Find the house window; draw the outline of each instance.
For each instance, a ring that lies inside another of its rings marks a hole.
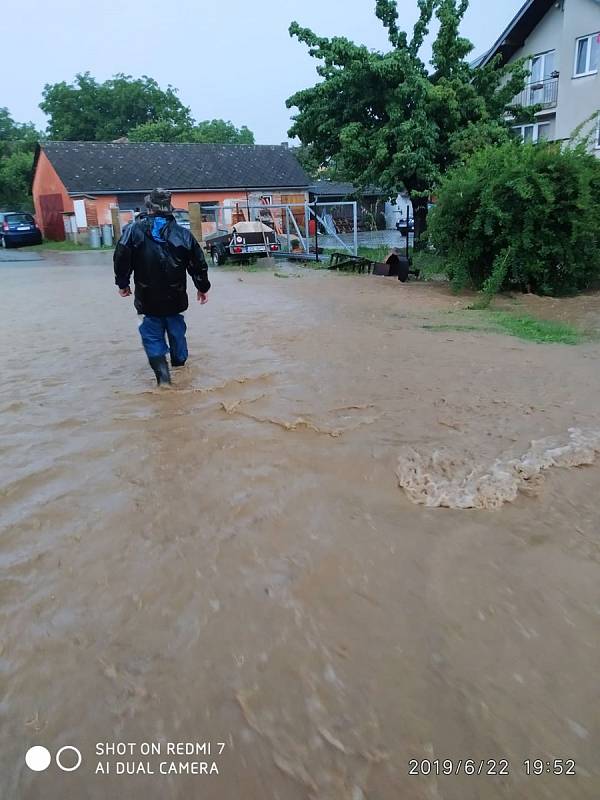
[[[536,83],[542,81],[551,77],[555,68],[555,50],[539,54],[533,57],[530,62],[531,80],[532,83]]]
[[[550,123],[538,123],[534,124],[530,124],[512,127],[513,129],[520,137],[525,142],[536,143],[550,139]]]
[[[600,66],[600,32],[578,39],[576,43],[575,63],[574,76],[576,77],[593,74],[597,73]]]
[[[525,89],[525,96],[523,105],[529,106],[538,104],[548,107],[555,106],[557,102],[558,90],[558,74],[555,70],[556,52],[553,50],[533,56],[529,63],[530,80]]]
[[[203,222],[214,222],[217,220],[219,208],[219,204],[218,201],[209,201],[207,202],[200,202],[201,220]]]

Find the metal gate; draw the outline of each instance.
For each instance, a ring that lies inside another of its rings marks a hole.
[[[211,238],[229,232],[237,222],[260,221],[274,230],[279,246],[278,255],[307,260],[316,260],[334,250],[341,250],[356,255],[358,251],[357,205],[356,201],[305,203],[288,203],[276,204],[265,202],[251,204],[240,200],[228,206],[222,205],[207,206],[202,204],[202,225],[204,242],[210,247]]]

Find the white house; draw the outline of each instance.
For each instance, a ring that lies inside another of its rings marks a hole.
[[[489,51],[474,63],[478,66],[483,66],[500,53],[504,65],[524,57],[528,59],[531,73],[528,84],[515,103],[524,107],[538,105],[542,107],[536,114],[534,123],[515,127],[525,140],[536,142],[540,140],[568,141],[576,128],[597,112],[596,116],[584,129],[590,136],[590,146],[600,158],[600,0],[527,0]]]

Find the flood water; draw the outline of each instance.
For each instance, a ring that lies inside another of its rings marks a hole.
[[[140,344],[132,301],[117,297],[107,254],[63,254],[35,263],[0,263],[3,357],[0,388],[0,796],[9,800],[303,800],[585,800],[600,797],[600,513],[600,465],[546,468],[495,509],[429,508],[397,484],[408,453],[449,477],[525,456],[537,439],[551,442],[544,452],[568,445],[574,428],[585,440],[572,463],[592,461],[600,422],[600,344],[593,342],[574,347],[527,343],[505,335],[423,328],[466,302],[438,286],[290,268],[280,274],[214,271],[209,305],[194,304],[187,315],[191,361],[174,375],[174,389],[157,390]],[[24,763],[25,752],[32,746],[79,748],[83,760],[78,770],[33,772]],[[600,328],[600,297],[565,301],[559,314]],[[160,762],[215,762],[219,775],[160,774]],[[450,761],[459,775],[410,774],[412,761]],[[165,756],[168,743],[212,743],[211,756]],[[464,775],[464,760],[495,760],[500,775]],[[545,769],[556,759],[575,760],[576,775],[554,776]],[[110,743],[136,743],[132,755],[103,755]],[[557,316],[555,301],[531,300],[536,312]],[[133,775],[118,775],[116,761],[146,764]],[[543,774],[527,777],[523,761],[542,758]],[[141,743],[157,743],[161,754],[142,756]]]

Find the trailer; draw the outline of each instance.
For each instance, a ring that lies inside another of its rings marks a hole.
[[[265,257],[275,254],[281,249],[275,231],[267,225],[259,221],[240,221],[231,226],[229,230],[219,230],[205,238],[206,246],[215,265],[220,265],[229,260],[245,261],[250,258]]]

